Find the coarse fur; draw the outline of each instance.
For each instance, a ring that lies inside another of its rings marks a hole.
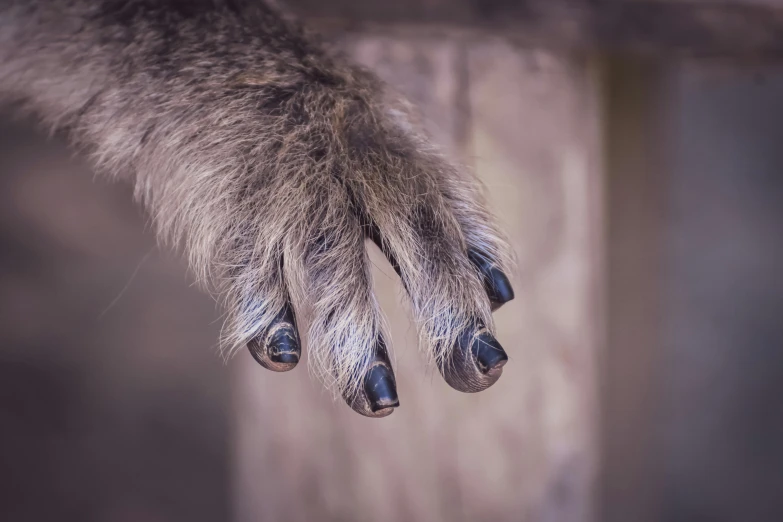
[[[0,0],[0,97],[41,120],[51,131],[63,132],[78,149],[88,154],[98,172],[133,182],[136,196],[147,208],[160,238],[183,249],[199,283],[219,298],[227,312],[223,345],[228,354],[267,330],[289,300],[298,312],[309,309],[308,346],[312,367],[336,393],[352,397],[369,364],[376,339],[385,337],[383,317],[373,293],[365,240],[371,228],[380,234],[384,250],[396,260],[419,329],[421,346],[439,363],[447,362],[460,334],[478,321],[494,330],[490,307],[480,275],[465,254],[470,247],[506,272],[510,269],[509,249],[485,208],[479,184],[473,177],[449,163],[422,133],[408,105],[370,73],[326,49],[294,23],[263,2],[204,0]]]

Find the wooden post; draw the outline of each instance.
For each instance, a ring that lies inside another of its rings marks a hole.
[[[623,56],[611,56],[603,59],[603,76],[606,214],[606,254],[604,279],[606,283],[606,347],[602,355],[601,398],[603,417],[602,472],[599,521],[608,522],[653,522],[660,520],[656,514],[658,486],[656,479],[655,442],[656,369],[661,350],[661,275],[664,190],[667,178],[664,154],[666,139],[661,132],[663,66],[655,60]]]

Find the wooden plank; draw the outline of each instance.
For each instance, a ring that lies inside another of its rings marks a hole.
[[[666,141],[661,119],[665,111],[665,67],[658,62],[614,57],[603,64],[606,192],[606,260],[605,264],[607,333],[601,370],[602,440],[602,482],[599,520],[607,522],[653,522],[660,520],[656,454],[657,369],[662,348],[663,229],[665,224],[665,193],[667,174],[665,166]]]
[[[613,1],[596,3],[585,0],[488,0],[398,0],[394,2],[383,0],[339,0],[332,2],[317,0],[286,0],[286,4],[314,27],[327,34],[343,34],[348,31],[435,35],[435,33],[458,34],[471,38],[502,37],[517,45],[596,51],[617,51],[671,55],[689,55],[767,60],[783,59],[783,6],[766,3],[726,2],[636,1]]]
[[[519,257],[516,276],[517,302],[496,314],[501,339],[506,339],[512,358],[500,389],[505,410],[491,421],[516,437],[495,450],[498,459],[507,461],[503,492],[482,502],[509,502],[516,496],[527,497],[527,505],[518,503],[517,517],[484,517],[475,508],[471,520],[493,520],[590,521],[596,465],[595,438],[597,417],[596,377],[599,325],[594,314],[601,296],[595,284],[601,271],[595,256],[603,248],[598,233],[601,227],[601,187],[598,85],[589,62],[559,53],[518,49],[504,43],[489,42],[469,47],[472,147],[476,171],[489,190],[490,205],[510,237]],[[464,474],[460,476],[467,490],[474,478]]]

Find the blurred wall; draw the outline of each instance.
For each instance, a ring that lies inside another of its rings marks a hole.
[[[668,127],[672,140],[664,231],[665,303],[658,389],[659,407],[651,413],[658,425],[662,519],[668,522],[762,522],[783,519],[783,266],[783,66],[745,67],[687,62],[673,69],[668,86],[670,99]]]
[[[602,428],[601,520],[608,522],[759,522],[783,519],[783,409],[779,406],[783,387],[783,279],[780,272],[783,265],[783,148],[783,69],[776,64],[754,65],[722,61],[658,60],[633,56],[611,60],[605,79],[607,174],[607,345],[601,374]]]
[[[182,263],[173,255],[160,251],[128,186],[110,184],[98,178],[58,140],[47,140],[24,123],[0,117],[0,520],[11,522],[37,522],[70,520],[112,522],[215,521],[229,518],[229,374],[215,353],[220,316],[211,300],[192,287]]]

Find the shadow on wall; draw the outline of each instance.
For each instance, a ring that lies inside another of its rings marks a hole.
[[[90,520],[110,521],[221,520],[229,519],[228,373],[214,350],[219,328],[218,313],[211,299],[192,287],[177,256],[161,254],[139,208],[133,203],[129,186],[95,181],[91,172],[58,142],[47,142],[24,126],[0,119],[0,398],[0,467],[3,485],[0,489],[0,519],[9,521]]]
[[[783,392],[783,276],[783,147],[783,69],[777,65],[760,71],[704,66],[685,68],[672,86],[673,128],[677,146],[673,151],[664,260],[667,272],[660,391],[661,470],[663,519],[669,522],[764,522],[783,517],[783,414],[779,403]]]

